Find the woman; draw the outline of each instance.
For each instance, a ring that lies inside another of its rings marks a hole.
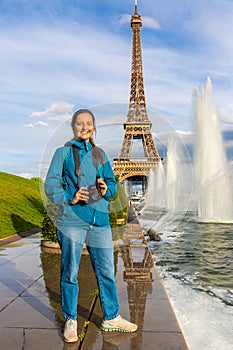
[[[95,118],[91,111],[84,108],[74,113],[71,124],[74,136],[73,140],[65,144],[65,146],[57,149],[51,162],[45,182],[45,191],[48,198],[55,204],[59,205],[59,212],[56,219],[57,233],[62,252],[61,261],[61,298],[62,310],[65,320],[64,339],[67,343],[77,341],[77,317],[78,285],[77,276],[83,245],[86,242],[92,264],[97,281],[101,306],[103,313],[103,321],[101,329],[105,331],[135,332],[138,326],[125,320],[118,315],[119,307],[114,271],[114,266],[112,237],[109,219],[108,200],[113,197],[116,191],[116,181],[109,161],[104,151],[95,146],[92,137],[95,130]]]

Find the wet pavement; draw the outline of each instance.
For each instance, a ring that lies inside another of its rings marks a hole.
[[[151,254],[137,221],[130,221],[122,239],[115,247],[115,262],[116,278],[120,303],[120,315],[138,324],[138,331],[132,334],[120,333],[115,332],[107,333],[101,331],[102,314],[98,297],[95,293],[97,286],[88,255],[84,254],[81,260],[79,272],[79,283],[80,287],[78,313],[78,332],[81,338],[77,343],[67,344],[62,341],[62,332],[64,325],[60,304],[59,281],[59,271],[60,255],[58,251],[41,247],[40,232],[0,247],[0,350],[11,350],[61,350],[80,350],[142,350],[170,350],[187,349],[187,347],[156,268]],[[81,337],[86,333],[85,338]]]

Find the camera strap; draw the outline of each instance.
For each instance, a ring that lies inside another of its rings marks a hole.
[[[96,184],[94,185],[90,185],[88,188],[89,194],[89,198],[88,203],[91,204],[98,201],[102,198],[102,196],[101,192]],[[98,164],[101,163],[103,164],[104,160],[103,155],[101,151],[97,146],[93,146],[90,152],[91,152],[93,164],[95,166],[96,170],[97,172],[98,170]],[[78,179],[79,181],[79,179],[82,174],[80,171],[80,160],[79,156],[78,149],[75,145],[72,145],[73,154],[75,165],[75,172]]]
[[[76,146],[75,148],[73,144],[72,146],[73,156],[74,157],[75,167],[76,176],[78,177],[79,176],[80,162],[78,151],[78,149]]]
[[[103,164],[104,161],[102,152],[101,151],[99,147],[95,146],[93,146],[90,152],[91,152],[93,163],[96,169],[97,172],[98,168],[98,164],[100,163]],[[81,176],[80,175],[80,160],[78,151],[78,147],[76,147],[73,143],[72,145],[73,154],[75,165],[75,172],[77,177]]]

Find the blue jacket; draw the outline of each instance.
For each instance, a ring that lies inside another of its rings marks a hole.
[[[109,227],[109,205],[108,200],[114,197],[116,190],[116,181],[109,161],[104,151],[101,149],[104,161],[103,165],[98,162],[98,166],[96,170],[91,152],[92,144],[89,142],[73,140],[72,141],[57,149],[52,159],[45,181],[45,192],[47,196],[54,204],[59,205],[59,212],[56,219],[57,225],[66,226],[80,225],[84,227],[88,224],[103,227]],[[107,183],[107,193],[98,201],[90,204],[80,201],[76,204],[72,206],[72,199],[80,187],[87,187],[96,183],[96,177],[100,177]],[[71,143],[77,147],[80,161],[80,169],[81,175],[77,177],[75,170],[75,163]]]

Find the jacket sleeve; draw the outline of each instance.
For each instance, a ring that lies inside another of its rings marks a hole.
[[[104,158],[104,163],[102,167],[103,176],[102,176],[107,186],[107,190],[105,195],[103,197],[107,200],[113,198],[116,192],[117,188],[116,180],[110,163],[105,153],[106,152],[103,152]]]
[[[50,164],[47,175],[45,181],[45,191],[47,198],[53,202],[54,204],[63,206],[71,204],[73,198],[73,194],[70,193],[69,187],[64,182],[63,175],[63,171],[64,161],[68,151],[64,146],[63,148],[58,148],[55,152]]]

